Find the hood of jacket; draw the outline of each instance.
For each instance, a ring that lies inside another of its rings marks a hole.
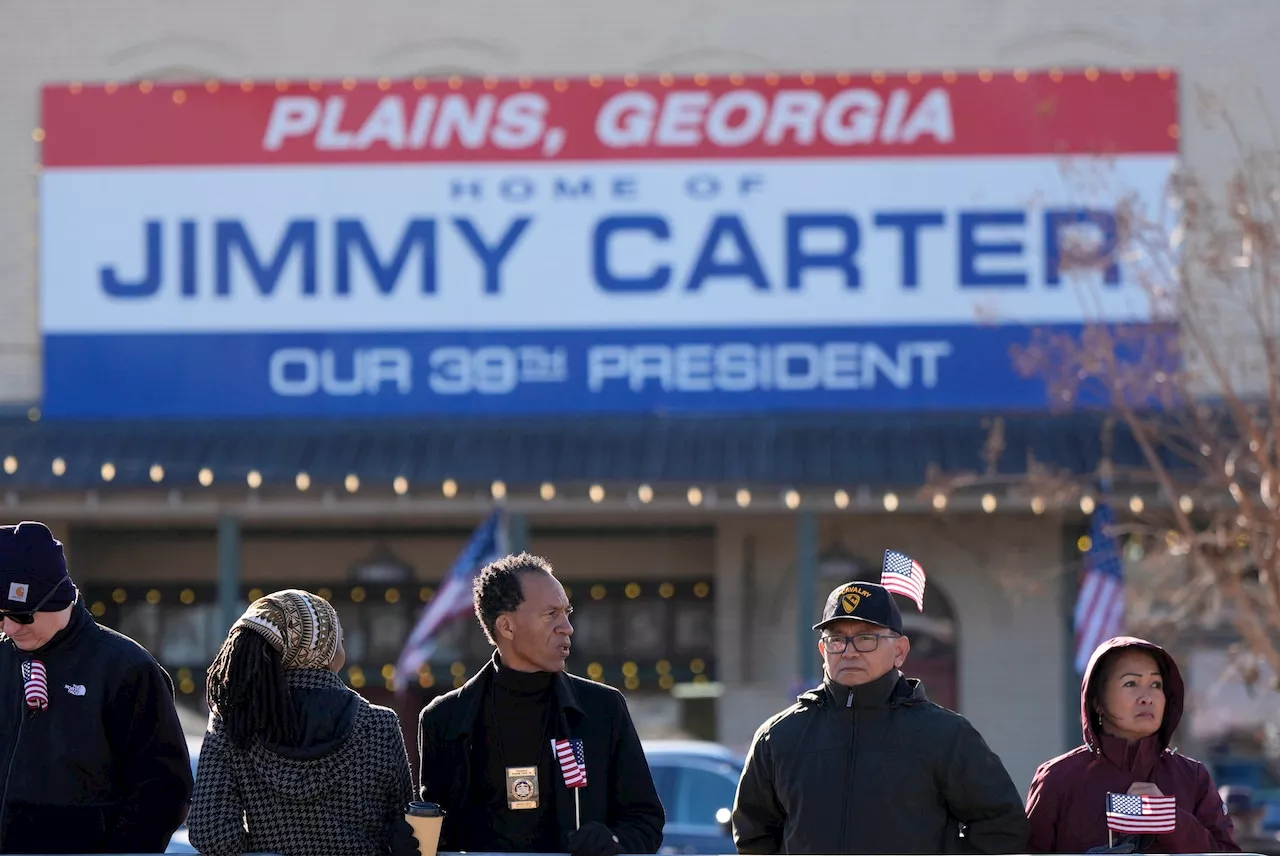
[[[1081,693],[1081,715],[1085,744],[1039,766],[1025,804],[1031,831],[1028,853],[1070,853],[1105,852],[1109,837],[1104,808],[1107,793],[1126,793],[1135,782],[1152,782],[1165,795],[1175,797],[1179,819],[1174,832],[1128,840],[1138,852],[1195,854],[1239,851],[1233,838],[1231,817],[1225,812],[1205,765],[1174,752],[1169,744],[1183,714],[1185,689],[1182,676],[1172,658],[1161,647],[1143,639],[1128,636],[1109,639],[1094,652],[1085,670]],[[1104,659],[1129,649],[1142,650],[1155,658],[1164,677],[1165,713],[1159,731],[1145,738],[1134,741],[1102,733],[1097,715],[1091,714],[1094,699],[1100,694]]]
[[[1104,737],[1096,711],[1096,700],[1101,696],[1100,665],[1103,660],[1117,658],[1122,650],[1136,649],[1151,654],[1159,665],[1163,677],[1165,701],[1164,717],[1157,735],[1159,752],[1168,749],[1183,715],[1185,695],[1185,684],[1178,668],[1172,657],[1158,645],[1136,637],[1122,636],[1107,640],[1095,650],[1086,667],[1081,683],[1081,716],[1084,741],[1094,753],[1100,751]]]
[[[360,715],[367,705],[359,695],[345,685],[337,675],[325,669],[298,669],[285,671],[290,690],[298,710],[300,729],[295,740],[287,744],[256,741],[250,750],[251,767],[285,800],[296,802],[313,802],[325,796],[330,784],[349,767],[359,762],[358,742],[351,739]]]

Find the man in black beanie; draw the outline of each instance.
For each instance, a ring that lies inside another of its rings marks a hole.
[[[193,784],[186,742],[176,711],[172,680],[147,651],[129,638],[97,624],[84,605],[68,573],[63,547],[43,523],[25,522],[0,528],[0,739],[0,769],[8,772],[0,791],[0,853],[162,853],[187,812]]]

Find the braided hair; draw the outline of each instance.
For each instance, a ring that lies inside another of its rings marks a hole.
[[[299,715],[288,686],[280,655],[260,633],[237,627],[230,632],[207,673],[207,703],[224,725],[229,739],[236,747],[247,748],[256,738],[268,743],[292,745],[300,731]]]

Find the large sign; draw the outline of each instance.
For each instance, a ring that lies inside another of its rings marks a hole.
[[[925,409],[1046,406],[1044,384],[1017,376],[1008,351],[1038,324],[1070,329],[1092,318],[1124,323],[1149,320],[1147,301],[1122,260],[1110,258],[1122,199],[1156,210],[1177,157],[1177,80],[1169,72],[1099,72],[937,75],[356,81],[49,87],[44,92],[41,265],[47,415],[165,417]],[[1081,253],[1108,260],[1079,274]]]

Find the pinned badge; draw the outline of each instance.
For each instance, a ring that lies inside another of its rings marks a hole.
[[[508,808],[512,810],[523,810],[536,809],[539,805],[539,795],[537,767],[507,767],[506,772]]]

